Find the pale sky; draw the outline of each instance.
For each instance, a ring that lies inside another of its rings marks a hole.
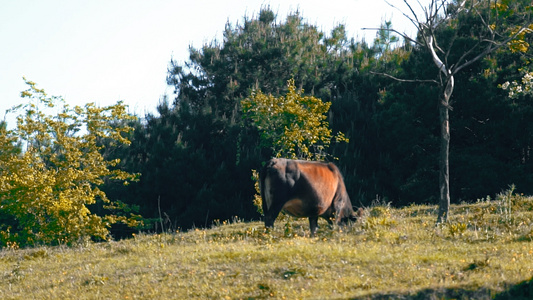
[[[364,27],[379,27],[383,20],[392,20],[393,27],[401,31],[414,32],[404,16],[381,0],[248,0],[244,1],[198,0],[85,0],[0,0],[0,118],[4,117],[5,110],[21,102],[20,92],[26,88],[22,77],[35,82],[50,95],[62,96],[70,106],[94,102],[101,106],[114,104],[119,100],[124,100],[132,112],[142,116],[147,112],[153,112],[164,93],[172,93],[173,89],[166,86],[167,67],[171,58],[181,62],[187,60],[189,45],[198,48],[216,38],[220,41],[227,20],[233,24],[242,23],[244,15],[257,15],[262,5],[269,5],[278,15],[278,21],[284,20],[289,11],[299,10],[309,23],[316,25],[328,34],[335,25],[342,23],[346,25],[348,36],[360,41],[364,36],[371,43],[377,32],[360,30]],[[400,5],[401,0],[389,0]]]

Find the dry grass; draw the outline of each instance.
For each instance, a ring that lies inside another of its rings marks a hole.
[[[398,298],[439,299],[443,298],[486,299],[522,292],[515,285],[530,279],[533,274],[533,198],[514,196],[512,215],[503,213],[501,201],[482,201],[476,204],[452,206],[450,224],[435,226],[435,206],[415,206],[399,209],[382,206],[367,208],[364,220],[345,228],[329,228],[324,221],[315,238],[309,238],[307,220],[289,221],[279,219],[273,232],[265,233],[263,224],[236,222],[221,224],[210,229],[159,235],[138,235],[134,239],[105,243],[90,243],[72,248],[62,247],[46,247],[20,250],[6,249],[0,251],[0,299],[225,299],[257,299],[264,298],[287,299],[381,299]]]

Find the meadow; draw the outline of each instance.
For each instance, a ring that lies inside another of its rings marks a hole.
[[[139,234],[130,239],[99,243],[85,242],[72,247],[38,247],[26,249],[0,249],[0,299],[293,299],[521,299],[529,299],[533,289],[533,198],[505,193],[494,199],[480,199],[474,204],[452,205],[448,224],[435,225],[436,206],[413,206],[397,209],[383,203],[367,207],[363,218],[350,226],[330,228],[323,219],[315,237],[310,237],[307,219],[296,220],[286,217],[279,217],[273,230],[266,232],[261,222],[218,222],[208,229],[195,229],[187,231],[170,231],[164,234]]]

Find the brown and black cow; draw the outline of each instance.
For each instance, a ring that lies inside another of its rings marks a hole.
[[[331,224],[334,217],[337,224],[351,220],[355,220],[356,216],[346,190],[343,178],[338,168],[332,163],[306,161],[275,158],[268,161],[260,172],[260,185],[265,224],[266,228],[273,227],[274,222],[281,210],[295,217],[308,217],[312,237],[315,233],[319,216],[325,219]]]

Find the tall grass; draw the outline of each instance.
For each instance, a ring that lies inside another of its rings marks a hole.
[[[521,282],[531,279],[533,272],[533,198],[514,195],[511,204],[502,201],[481,201],[475,204],[452,206],[450,223],[435,226],[436,206],[414,206],[398,209],[383,205],[366,208],[364,217],[357,223],[341,228],[330,228],[323,222],[315,237],[310,238],[307,220],[278,220],[274,229],[267,233],[262,223],[223,222],[211,228],[155,235],[141,234],[132,239],[105,243],[87,243],[73,248],[61,247],[44,247],[18,250],[6,249],[0,251],[0,299],[260,299],[264,298],[283,299],[378,299],[399,298],[439,299],[443,298],[486,299],[520,293]]]

